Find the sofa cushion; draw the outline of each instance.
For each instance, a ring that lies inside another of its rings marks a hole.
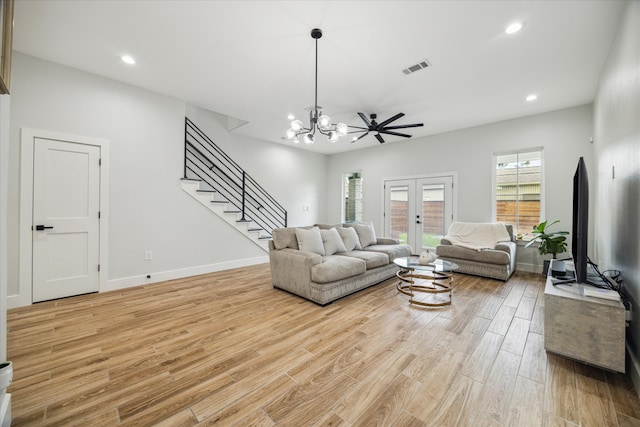
[[[342,227],[342,224],[325,224],[320,223],[313,225],[316,226],[321,230],[327,230],[333,228]]]
[[[327,283],[355,276],[365,273],[366,269],[366,262],[358,258],[336,255],[329,256],[324,256],[322,264],[316,264],[311,267],[311,281],[318,283]]]
[[[355,250],[341,255],[357,258],[365,261],[366,265],[366,269],[368,270],[382,266],[384,266],[390,263],[388,255],[386,253],[369,251]]]
[[[297,228],[295,231],[298,242],[299,250],[315,253],[321,255],[325,255],[325,252],[323,243],[319,228],[315,227],[307,230],[305,229]]]
[[[379,252],[387,254],[387,255],[391,263],[396,258],[410,256],[412,253],[412,249],[410,245],[406,244],[400,244],[396,245],[371,245],[363,249],[365,251]]]
[[[280,250],[288,248],[295,249],[299,249],[298,242],[296,234],[296,228],[290,227],[292,228],[276,228],[272,230],[272,238],[274,245],[276,249]]]
[[[320,232],[322,239],[325,252],[325,255],[332,255],[336,253],[343,252],[348,252],[338,232],[334,227],[330,229],[321,229]]]
[[[362,248],[357,233],[354,228],[340,227],[337,230],[342,239],[348,253],[349,252],[355,250],[361,250]]]
[[[355,229],[362,247],[363,248],[377,243],[377,241],[374,228],[372,224],[349,224],[348,226]]]
[[[440,245],[436,248],[438,257],[450,258],[454,258],[480,262],[491,264],[510,264],[510,253],[500,250],[489,249],[481,250],[480,251],[459,246],[453,245]]]

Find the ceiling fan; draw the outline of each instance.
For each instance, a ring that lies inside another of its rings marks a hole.
[[[391,123],[404,116],[404,113],[399,113],[388,119],[380,123],[376,122],[377,114],[370,114],[370,118],[367,118],[365,114],[359,112],[357,113],[364,122],[367,127],[350,126],[348,127],[360,129],[359,131],[349,132],[352,133],[364,131],[364,133],[351,141],[352,143],[357,141],[368,135],[369,132],[378,132],[374,135],[381,144],[385,142],[381,134],[384,134],[409,138],[413,135],[397,132],[394,130],[415,127],[422,127],[424,123],[420,123],[401,125],[387,126]]]

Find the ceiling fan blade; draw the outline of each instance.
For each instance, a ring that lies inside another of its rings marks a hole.
[[[348,125],[349,128],[359,129],[359,130],[347,132],[348,133],[358,133],[364,130],[364,131],[368,131],[370,129],[367,127],[363,127],[351,125]]]
[[[378,131],[381,133],[387,134],[391,135],[404,137],[409,138],[411,137],[411,135],[397,132],[389,131],[385,129],[381,130]]]
[[[369,129],[372,126],[371,123],[367,117],[363,113],[359,112],[357,113],[365,123]]]
[[[402,113],[399,113],[394,116],[378,124],[378,128],[382,128],[386,126],[388,124],[404,116],[406,114]]]
[[[385,143],[385,142],[381,135],[379,134],[381,133],[377,133],[375,136],[378,140],[381,143]]]
[[[386,129],[401,129],[406,128],[421,127],[425,125],[422,123],[418,123],[416,124],[408,124],[404,125],[388,126],[384,128]]]
[[[351,141],[353,143],[357,142],[359,140],[368,135],[369,132],[368,131],[366,132],[365,133],[361,135],[357,138]]]

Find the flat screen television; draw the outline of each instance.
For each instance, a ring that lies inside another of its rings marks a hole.
[[[573,207],[572,230],[572,253],[577,283],[587,283],[587,272],[588,258],[587,251],[588,229],[589,193],[588,179],[586,166],[583,157],[580,157],[574,177],[573,188]]]

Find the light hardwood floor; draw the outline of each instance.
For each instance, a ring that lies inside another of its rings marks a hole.
[[[627,376],[596,369],[545,352],[543,345],[543,281],[539,275],[516,274],[508,283],[456,274],[452,306],[436,309],[415,308],[407,303],[407,297],[396,292],[394,279],[322,307],[272,288],[267,264],[112,292],[81,296],[8,310],[8,356],[14,362],[13,403],[13,426],[64,425],[146,425],[183,426],[200,425],[377,426],[490,426],[640,426],[640,403]]]

